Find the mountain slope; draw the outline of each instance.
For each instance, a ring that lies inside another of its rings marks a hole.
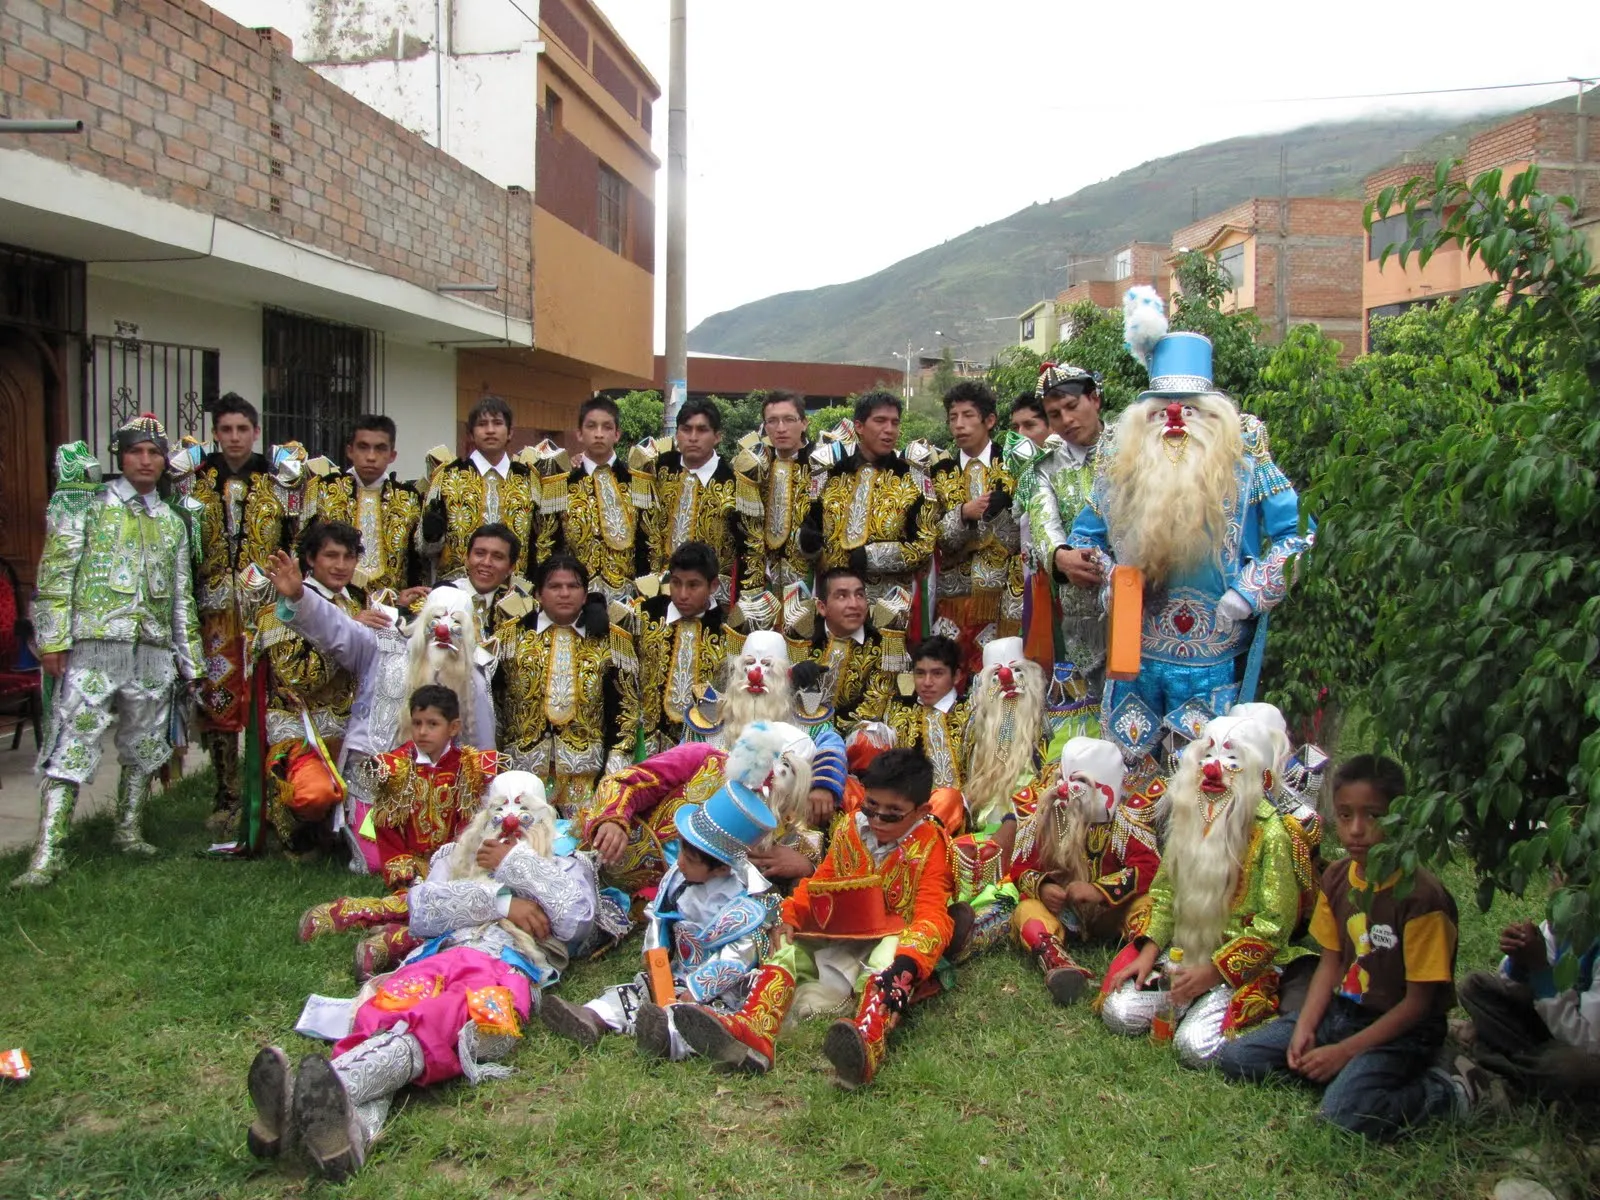
[[[983,358],[1011,337],[1010,328],[984,319],[1018,311],[1063,287],[1064,274],[1051,269],[1072,259],[1111,250],[1133,239],[1167,241],[1174,229],[1252,196],[1277,194],[1280,147],[1287,147],[1287,181],[1290,195],[1359,195],[1363,177],[1419,146],[1440,154],[1463,149],[1466,134],[1482,124],[1463,127],[1458,118],[1410,114],[1358,121],[1315,125],[1280,133],[1230,139],[1147,162],[1062,199],[1034,205],[900,261],[872,275],[846,283],[775,295],[708,317],[688,333],[693,351],[804,361],[892,363],[890,351],[910,339],[930,346],[932,330],[941,329],[958,352]]]

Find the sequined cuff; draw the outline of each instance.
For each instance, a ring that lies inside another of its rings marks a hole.
[[[1277,952],[1270,943],[1258,938],[1247,936],[1240,936],[1221,947],[1213,956],[1213,964],[1232,988],[1240,988],[1261,974],[1272,962]]]

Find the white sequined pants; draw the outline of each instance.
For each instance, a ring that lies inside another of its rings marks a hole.
[[[166,763],[172,752],[170,720],[176,667],[172,651],[120,642],[88,641],[74,646],[70,652],[66,672],[54,695],[49,729],[38,760],[38,771],[51,778],[79,784],[90,782],[99,767],[102,736],[116,717],[115,743],[120,764],[149,775]]]
[[[1174,1036],[1174,1047],[1181,1064],[1198,1068],[1212,1065],[1227,1040],[1223,1032],[1223,1023],[1234,991],[1227,983],[1220,983],[1183,1009]],[[1102,1009],[1103,1020],[1111,1032],[1128,1036],[1148,1034],[1153,1019],[1165,998],[1164,993],[1154,990],[1138,990],[1131,980],[1106,997]]]

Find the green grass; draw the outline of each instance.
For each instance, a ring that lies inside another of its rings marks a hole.
[[[1108,1035],[1087,1008],[1052,1008],[1033,967],[1008,950],[962,970],[958,989],[926,1005],[897,1035],[879,1082],[861,1095],[836,1092],[820,1054],[824,1021],[782,1041],[775,1071],[762,1079],[717,1077],[703,1062],[647,1065],[621,1037],[586,1055],[532,1027],[514,1059],[517,1075],[476,1088],[454,1084],[406,1094],[361,1176],[337,1190],[307,1177],[297,1164],[261,1164],[247,1154],[245,1071],[259,1045],[277,1040],[295,1057],[318,1047],[289,1032],[307,993],[351,995],[350,938],[297,943],[297,914],[359,882],[335,866],[201,860],[204,776],[160,801],[152,838],[166,853],[148,864],[114,856],[104,820],[80,826],[71,845],[72,868],[52,890],[0,896],[0,1048],[21,1045],[33,1056],[34,1079],[0,1086],[0,1196],[261,1196],[343,1194],[357,1197],[786,1195],[1482,1197],[1504,1173],[1535,1174],[1575,1196],[1586,1194],[1583,1141],[1597,1136],[1569,1113],[1520,1107],[1509,1117],[1438,1126],[1401,1145],[1372,1146],[1315,1122],[1313,1094],[1298,1089],[1242,1087],[1178,1068],[1164,1049]],[[1461,967],[1493,963],[1495,930],[1534,904],[1502,900],[1485,916],[1464,901]],[[561,989],[578,1000],[633,969],[635,943],[608,960],[577,967]],[[1465,901],[1471,880],[1455,867],[1445,877]],[[21,867],[21,854],[0,861],[6,879]]]

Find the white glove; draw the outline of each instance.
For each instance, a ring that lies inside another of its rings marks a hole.
[[[1220,635],[1225,635],[1231,632],[1237,623],[1252,617],[1253,611],[1249,603],[1239,592],[1230,588],[1219,598],[1214,615],[1214,630]]]

